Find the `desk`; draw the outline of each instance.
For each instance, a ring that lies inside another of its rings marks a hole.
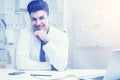
[[[78,78],[85,78],[85,80],[89,80],[88,79],[90,75],[98,74],[96,75],[104,74],[105,72],[105,70],[101,70],[100,68],[100,70],[96,69],[90,70],[92,69],[71,69],[64,71],[60,72],[54,71],[25,71],[25,73],[24,74],[16,75],[8,75],[8,73],[13,72],[18,70],[6,69],[0,69],[0,79],[3,80],[54,80],[52,79],[57,80],[59,78],[63,78],[58,80],[79,80],[76,78],[80,77]],[[39,76],[33,77],[35,76],[30,76],[30,74],[46,74],[53,75],[48,77],[44,76],[40,76],[39,78]]]

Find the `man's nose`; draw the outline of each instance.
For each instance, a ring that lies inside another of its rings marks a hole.
[[[36,25],[40,25],[41,24],[41,20],[38,19],[36,22]]]

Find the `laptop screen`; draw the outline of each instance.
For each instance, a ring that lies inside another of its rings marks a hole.
[[[109,63],[107,68],[106,71],[104,78],[104,80],[120,80],[120,50],[114,50],[111,58],[110,63]]]

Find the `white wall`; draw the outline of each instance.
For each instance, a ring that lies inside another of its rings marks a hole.
[[[69,39],[71,39],[71,53],[70,51],[72,58],[71,60],[72,64],[72,68],[106,68],[106,66],[110,58],[112,51],[117,48],[120,48],[120,10],[120,4],[119,6],[120,1],[118,0],[71,0],[71,6],[69,6],[71,14],[70,17],[72,17],[71,20],[71,26],[70,35],[73,36]]]

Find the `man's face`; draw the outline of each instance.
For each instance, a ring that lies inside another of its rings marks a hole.
[[[30,15],[31,21],[31,23],[34,28],[34,30],[42,30],[40,29],[48,30],[48,26],[49,18],[46,12],[42,10],[38,10],[40,11],[33,12],[32,11]]]

